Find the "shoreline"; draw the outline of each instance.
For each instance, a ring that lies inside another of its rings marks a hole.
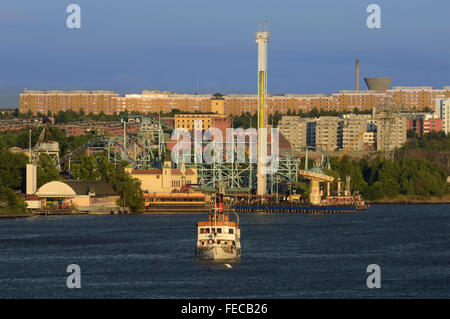
[[[401,204],[405,205],[422,204],[432,205],[433,204],[450,204],[450,195],[448,194],[441,198],[437,197],[431,197],[427,199],[424,199],[404,196],[390,199],[384,199],[369,201],[371,200],[369,200],[364,201],[368,204]]]
[[[163,214],[192,213],[190,212],[171,211],[159,212],[153,212],[144,211],[140,212],[129,212],[125,214],[114,214],[99,212],[85,213],[87,212],[78,212],[55,214],[46,215],[39,213],[27,213],[13,214],[0,212],[0,219],[26,218],[40,216],[72,216],[89,215],[93,216],[106,215],[133,215],[138,214],[142,215]],[[368,200],[364,201],[369,205],[377,204],[384,205],[431,205],[450,204],[450,194],[441,198],[437,198],[433,197],[429,199],[400,198],[389,199],[375,200],[372,201]],[[199,212],[191,212],[194,213],[201,213]]]
[[[442,202],[434,201],[366,201],[366,203],[372,205],[372,204],[389,205],[389,204],[396,205],[435,205],[450,204],[450,201],[440,201]]]

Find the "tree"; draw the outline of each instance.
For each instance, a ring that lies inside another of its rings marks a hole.
[[[21,213],[25,212],[27,206],[25,202],[21,197],[14,193],[12,189],[7,187],[3,185],[0,185],[0,211],[4,211],[8,213]]]
[[[54,162],[50,156],[44,153],[45,154],[40,154],[39,159],[39,161],[37,167],[37,186],[40,187],[45,184],[51,181],[54,181],[59,179],[59,171],[57,170]]]
[[[320,113],[318,109],[315,106],[312,110],[307,113],[307,116],[309,117],[316,118],[314,117],[319,117]]]
[[[73,163],[71,172],[74,179],[79,180],[97,180],[101,177],[97,171],[97,167],[96,158],[95,156],[91,156],[83,155],[80,159],[80,163],[78,164],[74,164]]]
[[[25,167],[29,160],[27,156],[21,153],[17,154],[12,153],[7,150],[0,153],[0,185],[14,190],[21,190],[23,182],[23,177],[25,173]]]
[[[90,156],[85,155],[81,157],[80,164],[73,164],[72,174],[74,178],[81,180],[102,180],[111,184],[114,189],[121,197],[117,204],[123,206],[125,205],[135,211],[144,209],[144,199],[140,181],[138,179],[134,179],[125,169],[127,162],[121,162],[118,166],[108,161],[107,157],[101,154]]]
[[[123,197],[119,200],[118,204],[128,207],[135,211],[144,209],[144,200],[143,193],[141,189],[141,183],[138,179],[134,179],[128,172],[127,173],[122,165],[119,169],[115,170],[111,177],[110,182],[115,190]]]

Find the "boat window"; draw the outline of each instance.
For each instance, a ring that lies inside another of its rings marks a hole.
[[[222,228],[217,228],[217,233],[222,233]]]
[[[211,233],[215,233],[215,228],[211,228]]]
[[[233,228],[229,228],[229,234],[233,234],[234,231]]]

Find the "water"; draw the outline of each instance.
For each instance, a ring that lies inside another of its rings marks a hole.
[[[197,220],[206,218],[206,214],[167,214],[145,215],[38,217],[19,219],[0,219],[0,298],[401,298],[450,298],[450,205],[374,205],[368,211],[351,214],[325,215],[277,214],[240,214],[241,222],[243,257],[230,268],[223,263],[198,261],[194,256],[196,233],[195,224]],[[81,289],[67,289],[66,284],[66,266],[77,263],[81,268]],[[369,264],[378,264],[381,268],[381,289],[368,289],[366,285],[366,269]]]

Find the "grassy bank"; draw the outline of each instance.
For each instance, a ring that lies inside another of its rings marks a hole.
[[[368,203],[381,204],[450,204],[450,193],[441,197],[430,197],[410,196],[406,195],[398,196],[394,198],[387,198],[367,201]]]
[[[6,218],[11,217],[9,218],[20,217],[28,217],[33,215],[32,213],[27,210],[16,209],[4,208],[0,208],[0,218]]]

